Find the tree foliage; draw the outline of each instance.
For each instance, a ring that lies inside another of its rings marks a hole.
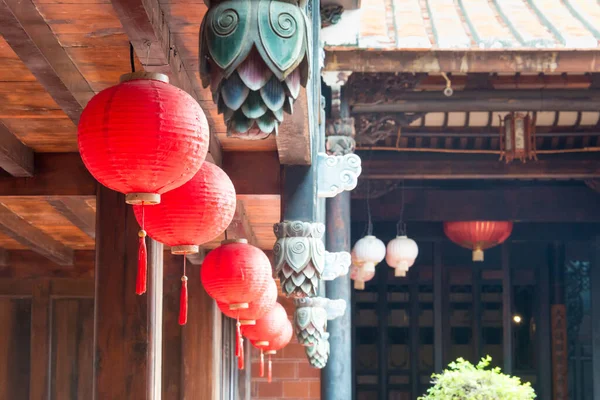
[[[476,366],[461,358],[449,364],[448,368],[440,374],[432,374],[434,386],[430,388],[425,396],[419,398],[419,400],[531,400],[536,398],[535,393],[529,382],[522,383],[519,378],[503,374],[500,368],[488,368],[492,357],[486,356]]]

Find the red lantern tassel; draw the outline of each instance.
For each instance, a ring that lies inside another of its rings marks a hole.
[[[147,280],[147,251],[146,244],[145,240],[146,234],[145,230],[141,229],[138,234],[139,238],[138,263],[138,267],[136,283],[136,294],[141,295],[146,292]]]
[[[181,288],[180,299],[179,322],[180,325],[184,325],[187,323],[188,307],[188,289],[187,284],[188,278],[184,275],[181,279],[182,283]]]
[[[260,377],[264,377],[264,354],[262,349],[261,348],[260,359]]]
[[[240,355],[238,358],[238,368],[239,370],[243,370],[244,368],[244,355],[243,342],[243,338],[241,338],[240,341]]]
[[[269,353],[268,368],[268,383],[271,383],[272,379],[272,363],[271,356]]]
[[[236,341],[235,352],[235,356],[239,358],[241,355],[242,347],[241,342],[242,338],[241,331],[241,324],[238,319],[236,326]]]

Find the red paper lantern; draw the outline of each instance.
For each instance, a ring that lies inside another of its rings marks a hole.
[[[274,337],[282,330],[285,323],[289,321],[286,311],[280,303],[276,303],[272,309],[266,314],[262,318],[258,319],[254,325],[246,325],[242,327],[242,334],[247,338],[253,342],[268,342],[270,338]]]
[[[192,179],[183,185],[164,194],[161,203],[147,209],[142,206],[134,206],[135,216],[140,224],[145,224],[145,228],[148,234],[154,239],[170,246],[172,254],[193,254],[199,252],[199,246],[214,239],[224,232],[231,222],[235,213],[236,203],[235,189],[229,177],[216,165],[206,162],[202,166]],[[179,324],[184,325],[187,321],[187,280],[184,257],[184,267],[180,300],[180,313]]]
[[[250,302],[258,299],[265,290],[272,279],[271,265],[267,256],[258,248],[248,244],[246,239],[225,240],[221,246],[213,250],[206,256],[201,269],[201,281],[208,295],[220,302],[228,304],[230,310],[247,309]]]
[[[127,195],[127,201],[132,204],[152,204],[160,202],[160,194],[180,186],[192,178],[201,166],[207,154],[209,138],[209,127],[205,116],[197,101],[184,91],[168,83],[168,76],[160,74],[134,73],[122,76],[119,84],[102,91],[92,98],[83,111],[78,126],[78,141],[80,153],[85,166],[98,181],[109,188]]]
[[[255,325],[256,321],[266,315],[275,305],[277,301],[277,286],[274,280],[270,280],[266,290],[264,292],[259,298],[249,303],[248,308],[244,309],[230,310],[229,305],[222,302],[217,302],[217,304],[222,313],[231,318],[237,319],[241,326],[250,325]]]
[[[170,246],[173,254],[186,254],[198,252],[198,246],[213,240],[223,233],[232,221],[236,206],[236,195],[234,186],[225,172],[215,165],[206,161],[190,181],[179,187],[164,194],[160,204],[145,209],[145,228],[149,236],[160,242]],[[142,206],[134,206],[136,218],[141,224],[142,216]]]
[[[160,195],[182,185],[193,177],[200,168],[207,154],[209,138],[209,128],[205,115],[196,101],[185,92],[169,84],[167,75],[141,72],[123,75],[119,84],[102,91],[92,98],[82,112],[78,126],[78,142],[80,154],[87,169],[100,183],[111,189],[125,194],[127,203],[132,204],[152,205],[160,203]],[[144,222],[139,233],[138,274],[135,293],[142,294],[146,291],[146,251]]]
[[[513,227],[513,223],[509,221],[460,221],[456,222],[444,222],[444,232],[451,241],[463,247],[473,250],[473,261],[484,261],[484,256],[483,250],[493,247],[504,242],[510,236]]]
[[[268,340],[267,342],[256,341],[251,343],[261,351],[260,360],[260,376],[264,377],[264,355],[268,355],[268,382],[271,382],[272,376],[272,363],[271,356],[288,345],[292,337],[293,329],[288,319],[283,326],[280,332],[279,332]]]

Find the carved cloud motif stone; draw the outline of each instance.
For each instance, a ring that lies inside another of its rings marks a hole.
[[[318,197],[325,198],[331,198],[344,191],[349,191],[355,188],[358,182],[358,178],[362,170],[361,165],[361,160],[359,156],[355,154],[348,154],[341,156],[331,156],[324,153],[318,153],[318,181],[317,185],[318,189]]]
[[[317,295],[319,282],[325,266],[325,251],[324,244],[322,239],[325,231],[325,226],[321,223],[314,223],[298,221],[285,221],[274,225],[274,230],[277,240],[274,249],[274,269],[280,280],[283,292],[289,297],[300,298],[313,296]]]

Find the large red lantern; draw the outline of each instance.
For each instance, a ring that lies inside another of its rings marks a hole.
[[[138,222],[142,223],[142,218],[145,218],[145,229],[150,237],[171,247],[172,254],[184,255],[197,253],[200,245],[215,239],[226,230],[233,218],[236,206],[236,196],[233,184],[227,175],[216,165],[205,162],[193,178],[183,185],[164,194],[161,203],[146,209],[142,206],[134,206],[134,211]],[[182,279],[181,305],[179,323],[183,325],[187,322],[187,280],[184,257],[184,269]]]
[[[260,376],[264,377],[264,355],[268,355],[268,382],[271,382],[272,376],[272,363],[271,356],[288,345],[292,337],[293,329],[289,320],[286,320],[280,332],[279,332],[268,340],[267,342],[256,341],[251,343],[261,351],[260,362]]]
[[[206,118],[198,103],[186,92],[168,83],[168,76],[161,74],[135,73],[124,75],[118,85],[105,89],[91,99],[83,111],[78,126],[78,142],[82,160],[92,175],[102,184],[111,189],[125,194],[128,204],[154,204],[160,202],[160,194],[180,186],[192,178],[202,165],[208,151],[209,130]]]
[[[82,112],[78,126],[78,145],[83,162],[95,179],[108,188],[125,194],[127,203],[131,204],[152,205],[160,203],[160,195],[180,186],[192,178],[200,168],[207,154],[209,138],[209,128],[205,115],[197,102],[185,92],[169,84],[167,75],[141,72],[124,75],[118,85],[105,89],[92,98]],[[146,251],[144,221],[139,236],[138,272],[146,270]],[[140,272],[135,291],[140,294],[145,293],[145,275]]]
[[[484,250],[491,248],[504,242],[510,235],[512,231],[513,223],[509,221],[458,221],[454,222],[444,222],[444,232],[451,241],[461,246],[473,250],[473,261],[484,261]]]

